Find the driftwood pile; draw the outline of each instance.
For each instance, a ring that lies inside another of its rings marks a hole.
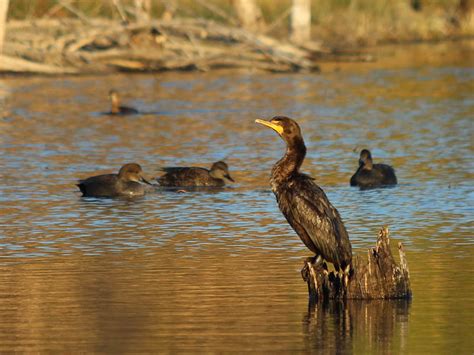
[[[50,74],[79,73],[99,73],[121,71],[206,70],[217,68],[250,68],[277,72],[300,71],[314,71],[319,69],[312,58],[322,51],[318,48],[301,48],[264,35],[258,35],[239,28],[221,25],[211,21],[195,19],[152,20],[147,22],[127,24],[105,19],[44,19],[30,22],[8,22],[3,54],[0,58],[0,71],[45,73]]]
[[[303,279],[307,282],[310,302],[333,300],[360,299],[409,299],[412,295],[408,266],[401,242],[398,246],[400,261],[400,265],[397,264],[390,250],[389,232],[387,227],[383,227],[379,233],[376,246],[368,250],[368,257],[365,261],[360,255],[353,258],[353,273],[348,279],[340,278],[333,272],[329,272],[324,262],[316,265],[309,260],[305,262],[302,272]]]

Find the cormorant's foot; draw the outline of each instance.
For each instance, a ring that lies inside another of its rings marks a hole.
[[[312,257],[307,257],[305,260],[305,262],[308,262],[314,266],[316,266],[323,260],[321,256],[320,255],[316,255]]]
[[[341,284],[343,284],[344,280],[344,273],[342,272],[338,272],[337,275],[339,279]]]
[[[347,287],[349,282],[350,277],[353,275],[353,270],[351,265],[349,265],[344,269],[343,274],[344,285]]]
[[[327,264],[324,260],[322,263],[323,273],[326,275],[330,274],[329,273]]]
[[[323,259],[321,255],[317,255],[314,263],[316,264],[314,265],[317,265],[322,262],[323,262]]]
[[[301,270],[301,275],[304,281],[306,282],[308,281],[310,272],[308,264],[309,260],[307,258],[302,269]]]

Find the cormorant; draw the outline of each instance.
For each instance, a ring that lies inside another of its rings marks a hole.
[[[120,99],[118,93],[114,90],[110,90],[109,93],[109,98],[111,102],[111,110],[108,114],[117,115],[128,115],[137,114],[140,112],[136,109],[131,107],[123,106],[120,105]]]
[[[361,188],[371,188],[398,184],[394,169],[391,166],[383,164],[373,164],[371,154],[369,150],[363,149],[360,154],[359,167],[354,175],[350,178],[350,186],[358,186]]]
[[[132,197],[137,196],[141,196],[145,194],[145,186],[141,182],[151,185],[143,176],[142,167],[138,164],[134,163],[130,163],[122,166],[118,174],[107,174],[90,177],[84,180],[80,180],[77,185],[83,194],[83,196],[96,197],[110,197],[127,196]]]
[[[286,154],[273,167],[270,181],[272,190],[275,195],[281,211],[289,223],[307,247],[316,254],[316,261],[320,257],[334,264],[336,271],[342,270],[348,275],[352,259],[351,246],[347,232],[337,209],[332,206],[324,192],[315,182],[313,178],[299,171],[305,157],[306,149],[299,125],[293,120],[287,117],[275,116],[269,121],[257,119],[256,122],[269,127],[276,131],[287,144]]]
[[[166,173],[157,179],[160,186],[169,187],[223,187],[227,181],[235,182],[229,173],[228,166],[224,161],[218,161],[213,164],[210,170],[199,167],[167,167],[160,169]]]

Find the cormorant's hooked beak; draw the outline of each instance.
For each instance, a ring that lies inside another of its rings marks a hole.
[[[225,174],[224,177],[232,182],[236,182],[235,181],[230,175],[231,174]]]
[[[266,126],[271,128],[277,132],[280,136],[283,132],[283,127],[270,121],[268,121],[261,119],[256,119],[255,122]]]

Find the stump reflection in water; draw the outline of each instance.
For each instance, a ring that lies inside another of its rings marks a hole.
[[[376,349],[375,353],[386,353],[403,351],[405,347],[403,340],[406,336],[411,300],[401,299],[403,300],[376,300],[366,301],[362,300],[340,301],[308,302],[308,310],[303,319],[303,328],[307,341],[306,347],[308,351],[316,350],[320,352],[342,353],[363,352],[368,349]]]

